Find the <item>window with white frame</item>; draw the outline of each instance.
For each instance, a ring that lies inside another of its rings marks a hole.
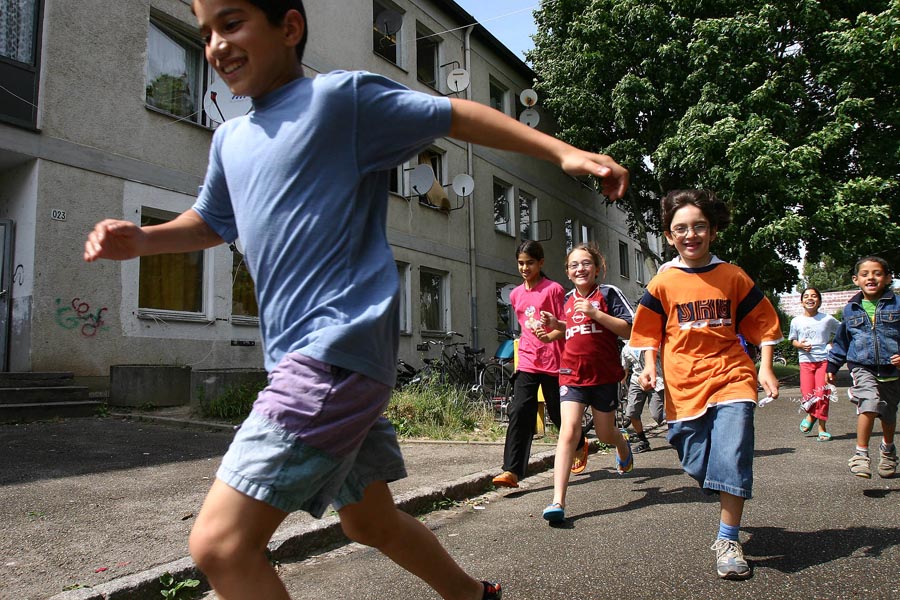
[[[419,301],[421,330],[429,332],[444,332],[449,329],[449,325],[446,312],[447,302],[447,285],[448,277],[447,273],[429,269],[421,268],[419,278]]]
[[[258,324],[259,312],[255,294],[255,286],[242,254],[234,243],[231,247],[232,255],[232,306],[231,310],[232,322],[238,324]]]
[[[646,283],[645,274],[645,270],[644,255],[642,251],[638,249],[635,249],[635,280],[639,283]]]
[[[145,256],[139,258],[139,278],[138,305],[139,309],[170,311],[177,313],[204,313],[204,251],[164,254]],[[178,215],[147,207],[141,207],[141,226],[160,225],[173,219]]]
[[[409,279],[410,265],[402,262],[396,262],[399,281],[399,327],[401,333],[406,334],[411,333],[410,305],[410,283]]]
[[[187,31],[153,16],[150,21],[148,31],[147,59],[145,65],[145,99],[147,106],[185,120],[204,125],[211,124],[203,113],[203,96],[214,75],[205,60],[202,46],[198,39]]]
[[[373,0],[373,51],[380,56],[399,66],[401,62],[401,49],[402,17],[394,5],[376,0]]]
[[[418,156],[416,162],[419,165],[430,165],[434,174],[434,180],[431,188],[424,194],[419,194],[419,201],[422,205],[447,211],[451,208],[447,192],[441,183],[445,176],[444,167],[445,169],[444,151],[438,148],[432,147],[421,152]]]
[[[509,89],[503,84],[491,77],[489,80],[489,106],[506,114],[510,114]]]
[[[417,24],[416,33],[416,72],[418,81],[438,90],[438,75],[440,60],[439,56],[441,39],[432,32],[420,24]]]
[[[629,257],[628,246],[625,242],[619,241],[618,244],[619,256],[620,276],[625,279],[630,278],[629,267]]]
[[[581,224],[580,227],[580,242],[585,243],[595,241],[594,230],[592,226]]]
[[[495,284],[496,292],[496,305],[497,309],[496,322],[496,330],[503,331],[512,334],[516,334],[519,328],[514,309],[511,304],[504,302],[503,297],[502,290],[511,284],[504,282],[498,282]]]
[[[521,240],[534,240],[538,237],[534,228],[534,224],[536,213],[536,198],[533,196],[520,190],[519,193],[519,234]]]
[[[512,186],[496,178],[493,181],[493,198],[495,230],[501,232],[508,234],[512,234],[512,225],[510,215],[510,207],[512,196]]]

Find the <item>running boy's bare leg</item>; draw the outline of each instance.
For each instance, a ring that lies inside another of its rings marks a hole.
[[[727,525],[734,526],[740,526],[745,502],[744,498],[723,492],[720,492],[721,521]]]
[[[291,600],[276,572],[265,554],[266,547],[274,532],[287,515],[285,512],[238,492],[217,478],[205,500],[190,536],[189,545],[192,558],[208,579],[220,600],[255,600],[261,598],[268,600]]]
[[[858,415],[857,426],[857,446],[861,448],[868,448],[875,421],[879,413],[871,412],[863,412]]]
[[[484,588],[481,582],[471,577],[453,560],[430,530],[415,518],[397,509],[389,489],[385,482],[374,482],[367,487],[360,502],[343,507],[339,512],[343,531],[353,541],[376,548],[397,564],[424,581],[446,600],[480,600],[483,596]]]
[[[570,474],[571,465],[575,450],[582,435],[581,420],[585,405],[578,402],[569,401],[561,403],[561,425],[554,462],[554,493],[552,503],[565,507],[567,490]]]

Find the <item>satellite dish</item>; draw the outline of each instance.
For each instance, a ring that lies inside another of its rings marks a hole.
[[[233,247],[239,254],[244,255],[244,249],[242,243],[237,237],[231,244]]]
[[[521,113],[519,117],[519,121],[528,126],[534,128],[539,124],[540,120],[540,114],[535,110],[531,108],[525,110]]]
[[[504,304],[511,304],[510,300],[510,296],[511,292],[515,289],[516,285],[514,284],[508,284],[499,290],[500,298]]]
[[[470,83],[470,74],[465,68],[457,68],[450,71],[447,78],[447,85],[450,90],[455,93],[461,92],[467,89]]]
[[[410,186],[416,196],[421,196],[426,194],[431,189],[434,184],[435,176],[431,166],[427,164],[421,164],[414,168],[410,174]]]
[[[519,98],[521,103],[525,106],[529,108],[533,107],[537,103],[538,97],[536,92],[532,89],[525,89],[520,93]]]
[[[385,9],[375,17],[374,24],[377,30],[384,36],[392,36],[399,31],[402,25],[403,15],[396,11],[391,9]]]
[[[474,179],[469,175],[464,173],[455,176],[452,181],[452,187],[457,196],[461,197],[465,197],[473,193],[474,187]]]
[[[252,101],[250,97],[233,95],[223,80],[217,78],[209,87],[204,97],[204,109],[210,119],[220,124],[230,119],[245,115],[252,109]]]

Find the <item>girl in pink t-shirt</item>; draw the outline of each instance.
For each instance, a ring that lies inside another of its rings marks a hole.
[[[511,292],[510,300],[521,328],[518,350],[518,366],[515,378],[513,399],[509,407],[509,421],[505,443],[503,472],[492,480],[495,486],[502,487],[518,487],[518,480],[525,476],[529,459],[538,408],[538,389],[542,389],[549,417],[557,427],[561,427],[559,389],[559,363],[563,342],[563,332],[544,332],[540,322],[542,310],[562,317],[565,293],[561,285],[547,278],[543,273],[544,253],[541,244],[535,241],[524,241],[519,246],[516,253],[518,269],[525,281]],[[583,472],[588,448],[583,434],[571,468],[575,472]],[[548,342],[541,341],[537,335],[549,335]]]

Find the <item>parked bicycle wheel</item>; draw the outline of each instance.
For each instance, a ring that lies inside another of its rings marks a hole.
[[[501,420],[507,419],[507,409],[513,393],[512,382],[512,375],[504,366],[498,363],[491,363],[486,365],[481,374],[481,386],[491,403],[492,407]]]

